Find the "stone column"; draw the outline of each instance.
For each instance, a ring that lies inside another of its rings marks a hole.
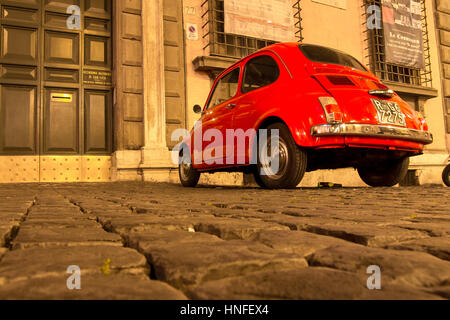
[[[166,140],[166,124],[165,101],[164,56],[163,13],[163,0],[154,0],[152,1],[143,1],[143,63],[144,85],[144,146],[141,150],[142,154],[142,158],[140,166],[142,170],[144,180],[151,181],[167,181],[168,177],[168,170],[171,166],[170,155]]]
[[[133,1],[113,1],[114,51],[114,84],[115,88],[114,101],[114,132],[115,148],[112,158],[112,180],[142,180],[139,171],[139,165],[141,161],[141,148],[144,144],[143,133],[143,95],[142,42],[141,2],[145,3],[150,1],[133,0]]]
[[[444,116],[446,119],[446,139],[448,152],[450,152],[450,4],[448,0],[436,0],[436,23],[438,31],[438,36],[443,77],[442,82],[444,101]]]

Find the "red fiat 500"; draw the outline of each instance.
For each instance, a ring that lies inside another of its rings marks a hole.
[[[406,175],[410,157],[422,154],[424,145],[431,143],[433,138],[423,117],[416,112],[393,91],[381,83],[379,79],[352,56],[336,50],[316,45],[292,43],[283,43],[267,47],[237,62],[218,77],[203,109],[197,105],[193,110],[202,115],[188,138],[179,147],[179,174],[181,182],[184,186],[192,187],[196,185],[202,172],[237,171],[254,174],[257,183],[264,188],[293,188],[299,184],[306,171],[352,167],[356,169],[364,182],[371,186],[394,186]],[[271,166],[272,159],[277,159],[277,166]],[[270,139],[276,134],[277,140]]]

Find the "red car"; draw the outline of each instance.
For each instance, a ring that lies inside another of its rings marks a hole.
[[[202,114],[200,120],[179,148],[179,174],[182,185],[189,187],[195,187],[202,172],[237,171],[254,174],[256,182],[263,188],[294,188],[299,184],[306,171],[352,167],[357,169],[362,180],[370,186],[394,186],[406,175],[410,157],[422,154],[424,145],[432,143],[433,138],[423,117],[411,107],[352,56],[334,49],[310,44],[284,43],[269,46],[237,62],[218,77],[203,109],[196,104],[194,111]],[[270,138],[276,134],[278,138],[277,145]],[[275,170],[270,165],[277,158]],[[261,135],[270,137],[257,141]],[[241,147],[244,138],[246,147]]]

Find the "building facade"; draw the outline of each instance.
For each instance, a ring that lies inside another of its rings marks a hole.
[[[0,51],[0,182],[86,182],[128,180],[151,181],[177,181],[177,170],[171,159],[171,150],[177,142],[171,140],[175,129],[191,128],[199,116],[192,111],[192,106],[204,104],[215,77],[238,59],[274,42],[274,38],[229,32],[230,15],[223,0],[0,0],[1,12]],[[292,0],[288,7],[290,18],[289,39],[332,47],[350,53],[366,65],[417,110],[425,115],[435,142],[426,147],[424,155],[413,158],[405,184],[441,183],[440,177],[450,149],[450,3],[442,0],[420,0],[424,66],[418,69],[386,63],[382,29],[368,28],[367,21],[375,14],[368,7],[381,5],[381,0]],[[364,184],[353,169],[307,173],[301,185],[317,185],[317,181],[330,181],[356,186]],[[241,184],[252,180],[240,174],[215,174],[202,177],[204,183]]]

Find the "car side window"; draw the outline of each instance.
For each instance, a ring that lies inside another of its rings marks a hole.
[[[254,58],[248,61],[245,68],[244,74],[244,78],[242,88],[242,92],[245,93],[267,86],[277,81],[280,74],[280,70],[278,65],[276,61],[271,57],[266,55],[262,55]]]
[[[238,87],[239,82],[240,68],[236,68],[221,78],[214,89],[214,91],[208,104],[207,109],[211,108],[228,100],[232,98],[236,95]]]

